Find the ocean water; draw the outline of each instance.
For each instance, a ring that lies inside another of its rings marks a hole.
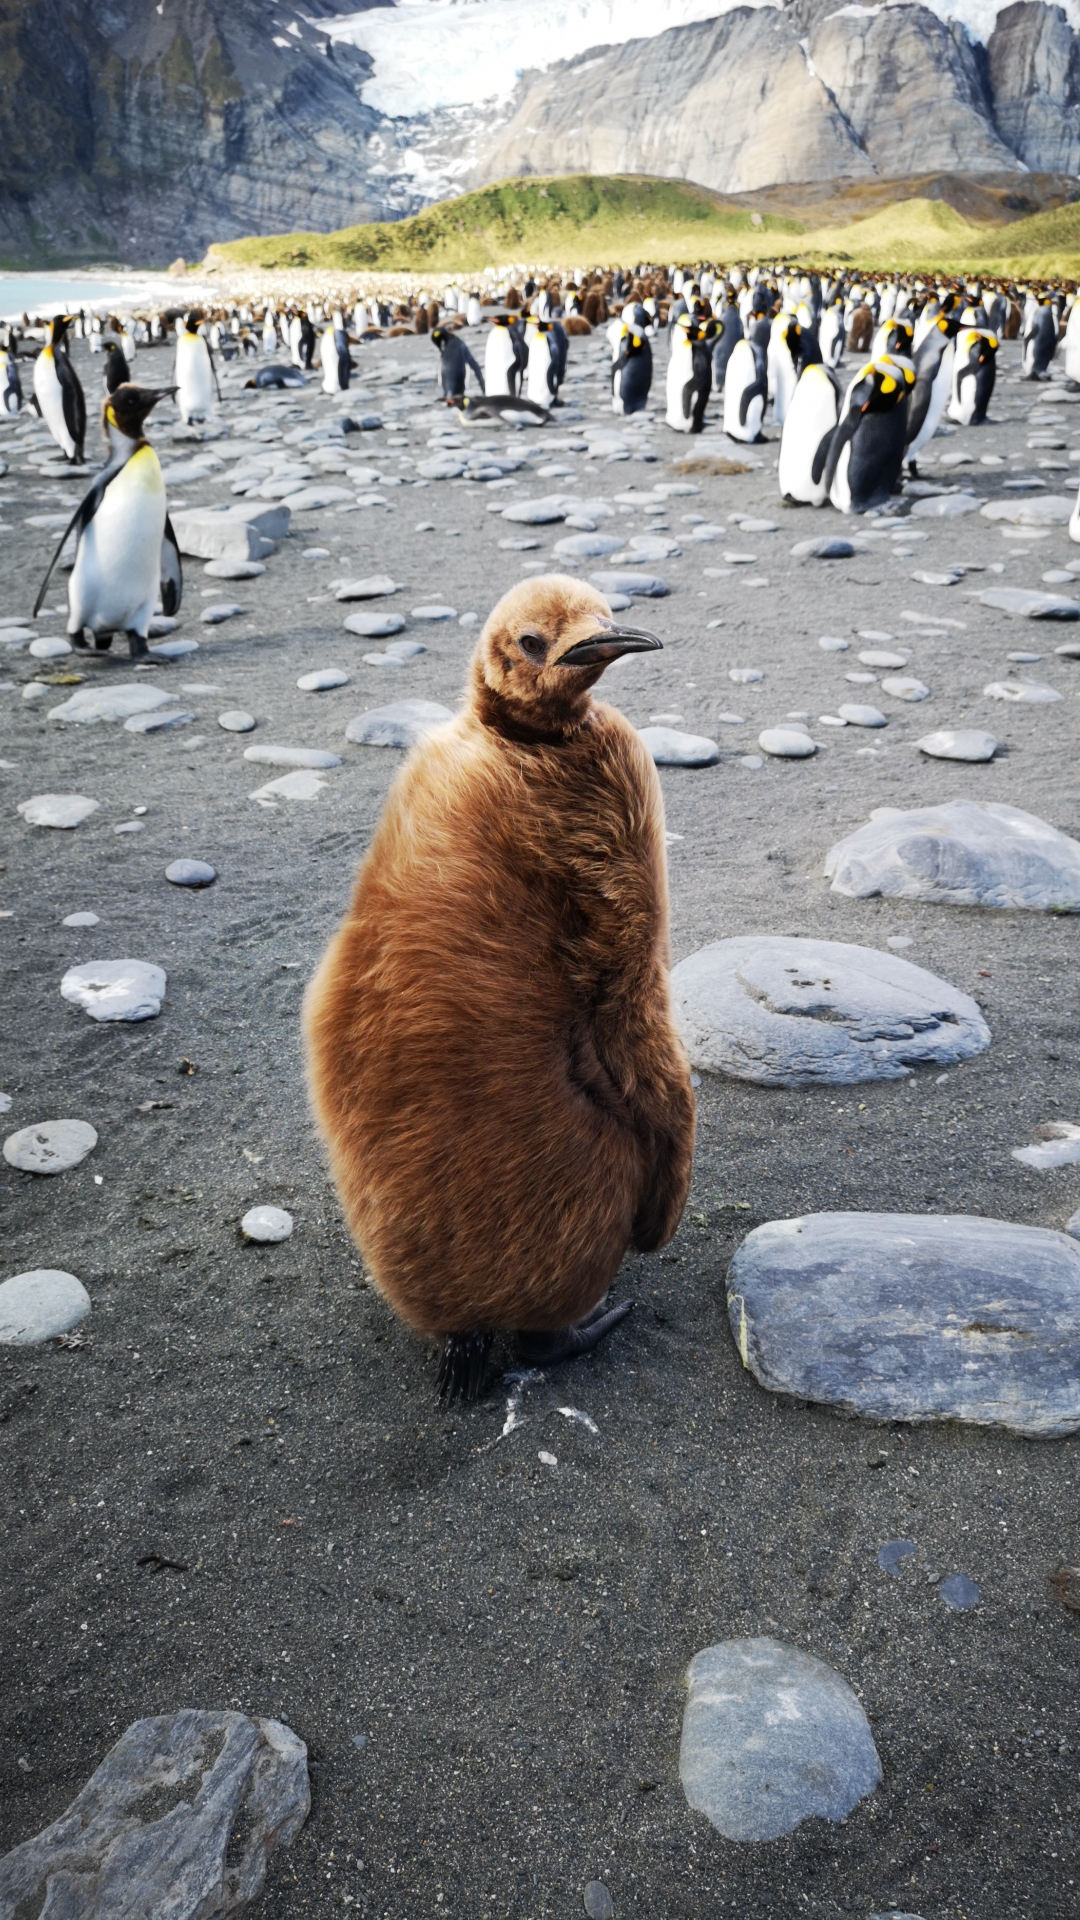
[[[0,319],[20,318],[25,311],[31,317],[51,318],[56,313],[73,311],[83,306],[104,310],[126,309],[143,305],[180,304],[196,295],[198,291],[189,280],[179,284],[162,274],[26,273],[0,273]]]

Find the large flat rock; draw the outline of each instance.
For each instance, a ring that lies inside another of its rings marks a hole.
[[[885,808],[874,809],[869,822],[830,849],[824,870],[834,892],[857,898],[883,895],[967,906],[1066,912],[1080,912],[1080,844],[1033,815],[1007,803],[954,800],[943,805],[905,810]]]
[[[1064,1233],[973,1216],[858,1213],[823,1213],[767,1223],[747,1236],[732,1260],[727,1283],[729,1317],[743,1362],[764,1386],[875,1420],[938,1421],[1004,1427],[1033,1438],[1051,1438],[1080,1430],[1080,1244]]]
[[[74,1275],[62,1270],[40,1269],[20,1273],[0,1284],[0,1345],[36,1345],[70,1331],[91,1312],[91,1301],[85,1287]],[[2,1867],[0,1863],[0,1891],[3,1884]],[[6,1913],[0,1902],[0,1917]]]
[[[346,726],[346,739],[353,743],[384,747],[411,748],[426,732],[454,717],[452,711],[440,703],[428,700],[412,699],[390,703],[355,716]]]
[[[288,536],[291,518],[289,507],[279,502],[247,501],[219,508],[178,509],[170,516],[180,552],[185,555],[207,559],[237,561],[259,560],[273,549],[273,543]]]
[[[714,943],[683,961],[672,972],[672,989],[677,1021],[694,1067],[765,1085],[844,1084],[905,1077],[916,1064],[948,1065],[981,1052],[990,1044],[991,1033],[974,999],[897,955],[844,943],[753,935]]]
[[[702,1650],[690,1664],[680,1752],[680,1777],[688,1805],[704,1814],[727,1840],[758,1843],[786,1835],[810,1817],[840,1821],[881,1782],[881,1768],[867,1716],[850,1686],[833,1669],[803,1651],[764,1637],[729,1640]]]
[[[984,517],[1019,525],[1044,526],[1068,525],[1073,509],[1074,502],[1067,497],[1048,494],[1040,497],[992,501],[982,506],[981,510]]]
[[[269,1854],[295,1837],[311,1810],[306,1747],[290,1729],[272,1718],[253,1721],[240,1712],[182,1710],[131,1724],[66,1811],[53,1824],[0,1859],[0,1920],[45,1911],[85,1920],[209,1920],[242,1909],[262,1891]]]

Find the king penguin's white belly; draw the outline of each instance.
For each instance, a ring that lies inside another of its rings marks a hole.
[[[550,406],[551,395],[548,383],[548,374],[551,362],[549,335],[539,335],[530,342],[527,369],[526,398],[544,407]]]
[[[74,442],[65,422],[62,390],[56,370],[52,347],[45,347],[34,362],[33,383],[35,395],[48,431],[69,459],[76,451]]]
[[[514,343],[507,329],[495,326],[490,332],[485,350],[484,365],[485,389],[488,394],[506,394],[510,391],[509,372],[514,363]]]
[[[145,637],[147,624],[154,611],[160,590],[161,550],[166,513],[165,488],[157,456],[149,446],[135,453],[107,489],[97,511],[81,538],[69,586],[69,633],[86,628],[103,633],[134,629]]]
[[[213,378],[209,351],[201,336],[182,333],[177,340],[176,358],[177,402],[182,418],[188,420],[194,415],[206,416],[211,412],[214,398]]]

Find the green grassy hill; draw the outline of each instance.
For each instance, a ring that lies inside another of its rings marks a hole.
[[[815,217],[812,204],[798,205],[799,188],[790,191],[798,212],[782,204],[784,189],[771,189],[772,211],[759,211],[752,195],[736,200],[687,183],[650,176],[572,176],[510,180],[433,206],[403,222],[362,225],[326,234],[304,232],[234,241],[212,247],[207,261],[271,271],[290,268],[360,272],[462,273],[524,261],[567,267],[650,260],[747,260],[785,256],[820,265],[851,262],[868,270],[975,272],[1025,277],[1080,278],[1080,202],[1015,220],[973,221],[942,198],[901,197],[866,214],[856,189],[851,194],[851,217],[837,221],[846,199],[840,186]]]
[[[771,255],[802,233],[801,223],[772,214],[758,215],[758,228],[749,209],[697,186],[651,177],[582,175],[512,180],[435,205],[404,221],[357,226],[329,234],[299,233],[233,241],[211,248],[208,258],[266,269],[296,268],[403,271],[467,271],[524,259],[565,266],[645,259],[672,259],[747,254],[753,245]]]

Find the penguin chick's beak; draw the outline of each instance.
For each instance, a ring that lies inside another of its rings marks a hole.
[[[555,661],[553,665],[577,667],[605,665],[626,654],[662,650],[662,643],[658,637],[645,631],[626,627],[602,627],[597,633],[577,643]]]

